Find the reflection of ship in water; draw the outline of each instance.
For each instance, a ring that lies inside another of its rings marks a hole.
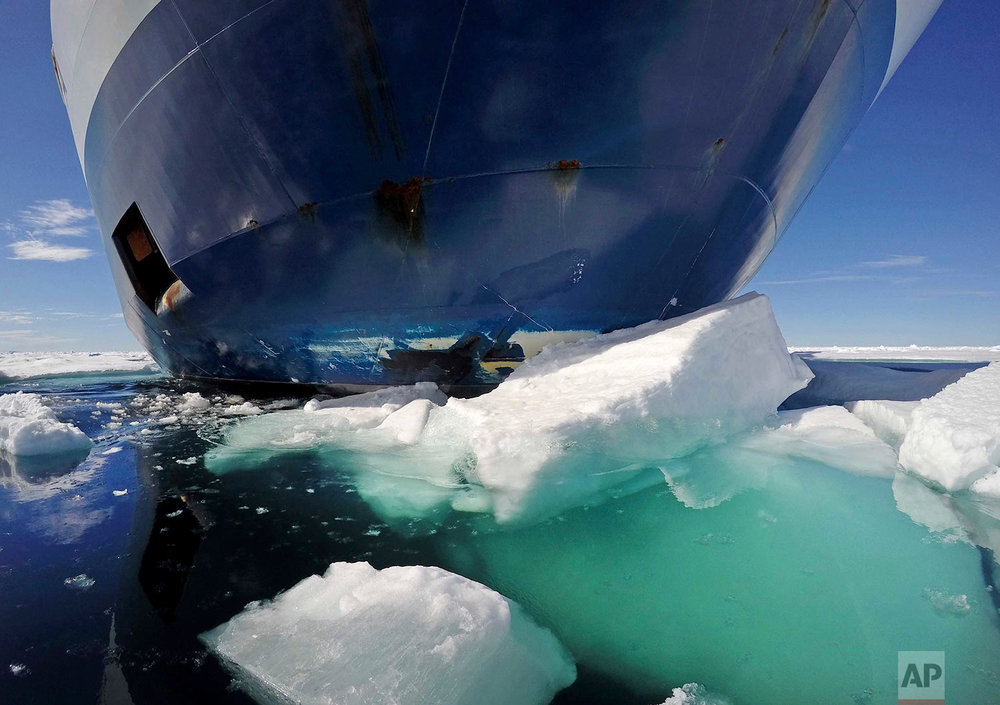
[[[107,705],[135,705],[209,702],[247,705],[251,698],[230,687],[231,678],[205,650],[197,636],[231,618],[252,601],[270,598],[312,573],[320,573],[334,560],[369,560],[400,564],[415,563],[414,555],[427,554],[430,544],[422,539],[404,540],[370,529],[378,521],[359,498],[304,458],[271,465],[265,472],[237,473],[219,482],[199,465],[180,465],[174,459],[203,452],[203,442],[192,433],[153,438],[137,456],[138,486],[129,549],[123,558],[117,601],[113,609],[115,642],[106,663],[105,681],[118,683],[101,691]]]
[[[142,554],[138,577],[138,581],[155,612],[166,622],[171,621],[175,610],[181,599],[185,584],[204,531],[204,525],[181,495],[167,494],[158,500],[155,507],[153,523],[145,549]]]

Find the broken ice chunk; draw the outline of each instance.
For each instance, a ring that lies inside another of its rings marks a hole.
[[[86,454],[93,444],[89,438],[72,424],[60,422],[53,411],[43,404],[40,395],[19,392],[0,395],[0,450],[14,456],[34,456],[79,453]]]
[[[242,686],[261,703],[367,705],[424,703],[484,705],[543,704],[576,679],[576,669],[567,652],[549,631],[536,625],[514,602],[480,584],[433,566],[390,567],[380,571],[365,563],[333,563],[322,577],[312,575],[269,602],[253,603],[228,622],[200,637],[236,675]]]
[[[911,422],[899,450],[899,461],[907,470],[920,475],[949,491],[968,489],[978,480],[990,476],[1000,469],[1000,363],[993,363],[970,373],[933,397],[924,400],[914,409]]]

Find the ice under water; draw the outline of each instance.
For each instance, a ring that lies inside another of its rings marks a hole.
[[[846,410],[794,412],[652,467],[632,468],[626,482],[593,486],[573,504],[508,521],[465,487],[441,487],[412,474],[359,472],[357,452],[329,454],[310,442],[284,451],[243,449],[242,467],[234,467],[226,443],[239,428],[301,409],[306,399],[241,398],[135,371],[18,379],[0,386],[0,394],[37,393],[61,422],[70,422],[95,442],[86,458],[58,456],[44,460],[2,455],[0,470],[0,703],[253,703],[198,637],[237,616],[252,601],[268,600],[336,562],[367,562],[376,567],[434,565],[497,590],[555,636],[576,663],[577,681],[555,696],[555,703],[895,703],[898,651],[945,651],[948,702],[1000,704],[1000,566],[1000,500],[964,490],[947,493],[889,464],[876,436],[854,429]]]

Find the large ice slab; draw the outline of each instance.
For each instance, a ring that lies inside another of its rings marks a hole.
[[[253,603],[227,623],[201,636],[204,642],[238,676],[240,684],[262,704],[415,705],[422,703],[438,705],[542,705],[577,678],[570,656],[549,631],[536,625],[515,603],[483,585],[436,567],[391,567],[378,571],[366,563],[333,563],[323,576],[311,576],[269,602]]]
[[[933,397],[922,401],[913,409],[906,433],[899,450],[899,461],[904,468],[929,480],[949,491],[969,489],[991,492],[995,484],[1000,491],[1000,376],[1000,363],[995,363],[970,373]]]
[[[92,446],[91,440],[72,424],[60,422],[53,411],[42,403],[40,395],[19,392],[0,395],[0,451],[15,456],[31,456],[56,455],[86,451]]]
[[[750,294],[679,318],[653,322],[574,343],[550,346],[519,368],[494,391],[474,399],[450,399],[443,405],[428,392],[389,413],[371,397],[344,401],[342,407],[318,408],[248,420],[228,433],[223,443],[206,457],[206,467],[215,471],[250,466],[288,450],[321,450],[335,464],[359,471],[359,491],[379,510],[389,515],[424,514],[446,505],[456,509],[491,512],[500,523],[537,519],[585,502],[609,490],[651,477],[645,472],[761,424],[789,394],[803,387],[811,376],[805,365],[789,354],[765,296]],[[412,481],[403,493],[387,476]],[[329,418],[316,416],[317,412],[332,412]]]

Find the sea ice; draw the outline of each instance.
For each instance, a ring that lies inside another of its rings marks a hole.
[[[761,424],[790,393],[802,388],[812,375],[804,365],[788,353],[766,297],[752,294],[667,321],[658,321],[569,344],[552,345],[521,366],[495,390],[477,398],[444,400],[409,387],[382,391],[394,404],[379,404],[370,395],[308,405],[304,411],[273,414],[241,423],[227,433],[223,444],[206,457],[206,466],[215,472],[257,464],[287,450],[322,450],[332,462],[358,470],[359,492],[385,516],[421,515],[445,505],[461,510],[490,511],[500,523],[534,520],[601,496],[612,488],[648,484],[649,470]],[[404,405],[399,395],[412,397]]]
[[[86,452],[92,445],[91,440],[72,424],[60,422],[53,411],[42,403],[40,395],[19,392],[0,395],[0,451],[15,456],[59,455]]]
[[[1000,484],[1000,370],[1000,363],[994,363],[970,373],[931,398],[923,400],[913,410],[905,436],[899,450],[899,461],[904,468],[950,491],[966,489],[991,489],[994,484]]]
[[[92,373],[104,374],[121,372],[134,373],[154,373],[159,371],[158,366],[146,352],[103,352],[99,353],[81,352],[55,353],[19,352],[17,353],[0,353],[0,381],[71,374]]]
[[[375,569],[366,563],[333,563],[322,577],[312,575],[269,602],[254,602],[228,622],[200,637],[237,677],[239,682],[258,702],[272,704],[404,705],[417,703],[487,705],[547,703],[557,691],[574,682],[577,672],[569,655],[549,631],[536,625],[514,602],[480,584],[439,568],[418,566]]]

